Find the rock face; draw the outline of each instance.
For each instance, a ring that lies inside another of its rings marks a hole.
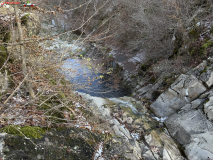
[[[152,103],[150,107],[155,114],[159,117],[168,117],[165,122],[165,124],[171,136],[177,140],[181,145],[185,147],[185,154],[189,160],[208,160],[212,159],[213,155],[213,122],[212,124],[213,116],[213,93],[211,87],[213,83],[212,57],[208,61],[204,61],[199,65],[195,68],[185,74],[180,75],[170,87],[170,88],[160,95],[154,103]]]
[[[191,139],[191,143],[187,145],[186,144],[186,148],[185,152],[188,157],[188,159],[193,160],[211,160],[213,156],[212,143],[213,145],[213,132],[205,132],[207,133],[195,134],[197,135],[192,135]]]
[[[113,155],[121,155],[128,159],[135,160],[143,159],[144,158],[148,160],[163,160],[161,159],[170,160],[182,160],[186,159],[182,156],[180,151],[174,140],[171,138],[166,130],[158,129],[154,129],[156,125],[159,125],[157,121],[149,118],[147,108],[138,101],[133,98],[129,97],[112,98],[106,99],[97,97],[93,97],[87,94],[79,93],[84,99],[90,102],[89,106],[93,113],[106,122],[102,127],[110,131],[113,136],[113,138],[111,146],[112,150],[108,151]]]
[[[37,160],[44,159],[64,159],[68,160],[73,159],[92,159],[95,148],[95,144],[98,142],[89,143],[90,137],[99,141],[97,136],[86,130],[82,130],[75,127],[73,128],[66,128],[60,127],[62,128],[48,130],[44,136],[43,134],[41,139],[37,138],[37,139],[33,138],[32,140],[34,144],[29,141],[29,139],[16,135],[16,136],[3,133],[0,134],[0,157],[4,159],[14,159],[12,160],[25,159]],[[85,132],[80,136],[76,137],[75,135],[80,133]],[[37,146],[33,145],[36,144]]]
[[[204,111],[207,115],[208,118],[211,122],[213,119],[213,96],[211,96],[210,95],[209,100],[208,102],[204,104]]]
[[[165,123],[169,130],[170,134],[174,137],[182,144],[186,144],[190,143],[192,135],[204,133],[208,132],[213,131],[213,127],[212,124],[206,117],[202,112],[201,110],[190,110],[192,111],[179,113],[174,114],[168,118],[165,122]]]
[[[167,117],[174,113],[183,107],[186,103],[190,102],[194,99],[199,95],[205,91],[206,91],[206,89],[202,82],[192,75],[187,75],[181,74],[171,86],[168,90],[159,96],[158,98],[150,107],[157,116],[162,117]]]

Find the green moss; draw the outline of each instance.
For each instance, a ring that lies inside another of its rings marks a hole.
[[[59,94],[62,99],[65,99],[66,98],[65,94],[61,91],[59,91]]]
[[[114,56],[110,55],[106,58],[112,58]]]
[[[213,42],[211,41],[207,41],[206,43],[201,46],[201,48],[206,49],[211,46],[213,46]]]
[[[197,25],[195,28],[189,31],[188,36],[191,38],[198,38],[200,33],[199,31],[199,27]]]
[[[52,85],[56,85],[57,84],[55,80],[52,79],[48,82]]]
[[[6,48],[4,46],[0,46],[0,50],[4,52],[1,52],[0,54],[2,55],[2,54],[5,54],[6,55]],[[5,52],[5,53],[4,53]]]
[[[21,19],[21,24],[23,25],[27,25],[27,21],[30,14],[28,14],[24,15]]]
[[[120,106],[124,112],[126,112],[134,119],[140,118],[138,116],[138,115],[135,114],[132,110],[132,108],[128,107]]]
[[[212,47],[213,46],[213,42],[211,41],[207,41],[206,43],[202,45],[200,50],[200,54],[206,54],[206,50],[208,47]]]
[[[18,135],[23,136],[23,135],[24,134],[25,136],[29,138],[40,139],[42,138],[42,134],[43,136],[46,132],[46,129],[40,128],[40,127],[24,126],[21,127],[17,125],[10,125],[5,127],[4,127],[0,130],[1,132],[5,132],[9,134]],[[20,134],[22,133],[23,133],[23,134]]]
[[[191,56],[193,56],[195,52],[194,48],[190,53]]]

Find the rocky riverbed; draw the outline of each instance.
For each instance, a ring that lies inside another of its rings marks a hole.
[[[212,107],[213,101],[212,87],[213,83],[213,58],[209,58],[190,71],[176,76],[168,89],[156,96],[156,100],[153,100],[153,92],[160,89],[164,80],[161,76],[158,80],[157,78],[153,84],[143,84],[136,89],[135,95],[140,96],[137,99],[129,96],[111,97],[100,97],[77,91],[74,93],[80,96],[87,104],[83,109],[88,110],[92,112],[92,126],[90,120],[83,122],[88,127],[81,129],[80,125],[68,128],[52,128],[42,135],[41,139],[32,138],[28,139],[18,136],[14,136],[1,134],[0,147],[2,157],[8,159],[93,159],[97,160],[108,159],[126,159],[137,160],[141,159],[150,160],[182,160],[186,159],[193,160],[209,160],[213,159],[213,123],[212,125],[213,115]],[[91,49],[88,44],[73,45],[73,42],[62,39],[57,39],[46,43],[47,49],[54,50],[59,53],[63,50],[63,55],[56,58],[68,59],[71,55],[81,55],[86,51]],[[99,127],[99,134],[92,133],[92,127],[95,125]],[[54,26],[49,25],[44,28],[44,32],[51,28],[54,30]],[[65,51],[70,47],[72,51]],[[75,38],[74,34],[69,36]]]

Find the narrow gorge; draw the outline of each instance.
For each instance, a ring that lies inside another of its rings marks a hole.
[[[35,4],[34,7],[19,7],[22,28],[25,39],[20,43],[17,21],[15,21],[13,5],[0,5],[0,58],[1,62],[0,83],[1,98],[0,155],[1,159],[38,159],[121,160],[213,160],[213,18],[212,14],[213,4],[211,0],[184,0],[149,1],[103,0],[68,0],[39,2],[35,0],[27,5]],[[26,63],[28,73],[26,77],[22,73],[24,55],[20,52],[23,44],[26,54]],[[31,97],[25,81],[31,81],[36,98]],[[29,80],[25,80],[28,75]]]

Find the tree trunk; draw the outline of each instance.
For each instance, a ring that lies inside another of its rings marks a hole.
[[[23,35],[22,31],[21,24],[19,16],[19,10],[17,5],[14,5],[15,12],[17,25],[18,26],[19,40],[20,45],[20,49],[22,60],[22,69],[24,77],[27,76],[27,71],[26,60],[26,56],[25,49],[23,45]],[[26,80],[25,84],[26,84],[28,91],[29,89],[30,96],[31,98],[35,98],[35,95],[33,91],[31,82],[29,81],[29,77],[27,77]]]

